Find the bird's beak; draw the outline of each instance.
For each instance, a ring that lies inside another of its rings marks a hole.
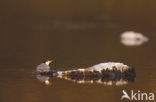
[[[46,64],[48,65],[53,62],[53,60],[50,60],[46,61]]]
[[[49,64],[53,62],[53,60],[48,60]]]

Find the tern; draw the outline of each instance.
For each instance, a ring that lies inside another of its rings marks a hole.
[[[47,60],[45,61],[39,65],[37,66],[36,71],[40,73],[43,72],[49,72],[50,71],[50,67],[49,64],[54,61],[52,60]]]

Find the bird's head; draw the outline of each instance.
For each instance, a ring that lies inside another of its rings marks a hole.
[[[48,60],[44,61],[45,64],[48,65],[54,61],[52,60]]]

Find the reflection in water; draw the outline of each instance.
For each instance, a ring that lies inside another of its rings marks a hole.
[[[49,80],[50,77],[49,76],[37,75],[36,78],[41,81],[41,82],[46,84],[47,85],[51,85],[51,82]]]
[[[80,78],[76,77],[65,76],[61,78],[64,78],[62,79],[69,80],[75,82],[79,84],[94,84],[94,83],[106,85],[110,86],[113,85],[118,86],[125,85],[131,82],[134,82],[134,78],[136,77],[130,77],[129,79],[125,79],[121,77],[119,78],[111,78],[97,77],[84,77]],[[41,81],[43,83],[47,85],[51,85],[51,82],[48,80],[52,77],[44,75],[43,75],[37,75],[37,79]]]
[[[91,83],[89,84],[97,83],[107,85],[114,85],[118,86],[127,84],[129,82],[134,82],[135,74],[134,68],[132,68],[128,66],[123,64],[124,63],[109,62],[107,63],[101,63],[97,65],[87,68],[83,68],[71,70],[63,71],[56,71],[50,70],[49,72],[45,71],[41,72],[37,75],[37,79],[39,79],[39,80],[47,85],[51,85],[50,84],[49,78],[51,77],[55,77],[62,78],[66,80],[70,80],[72,81],[80,84],[85,83]],[[44,69],[44,68],[45,67],[41,68]],[[44,64],[43,62],[42,64]]]
[[[132,31],[127,31],[129,32],[125,32],[121,34],[121,43],[127,46],[138,46],[143,44],[143,43],[148,41],[148,38],[143,35],[140,33],[139,33]]]

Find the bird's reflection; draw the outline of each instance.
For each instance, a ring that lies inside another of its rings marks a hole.
[[[40,74],[35,77],[43,83],[47,85],[51,85],[53,84],[49,81],[50,77],[49,76],[41,75]]]

